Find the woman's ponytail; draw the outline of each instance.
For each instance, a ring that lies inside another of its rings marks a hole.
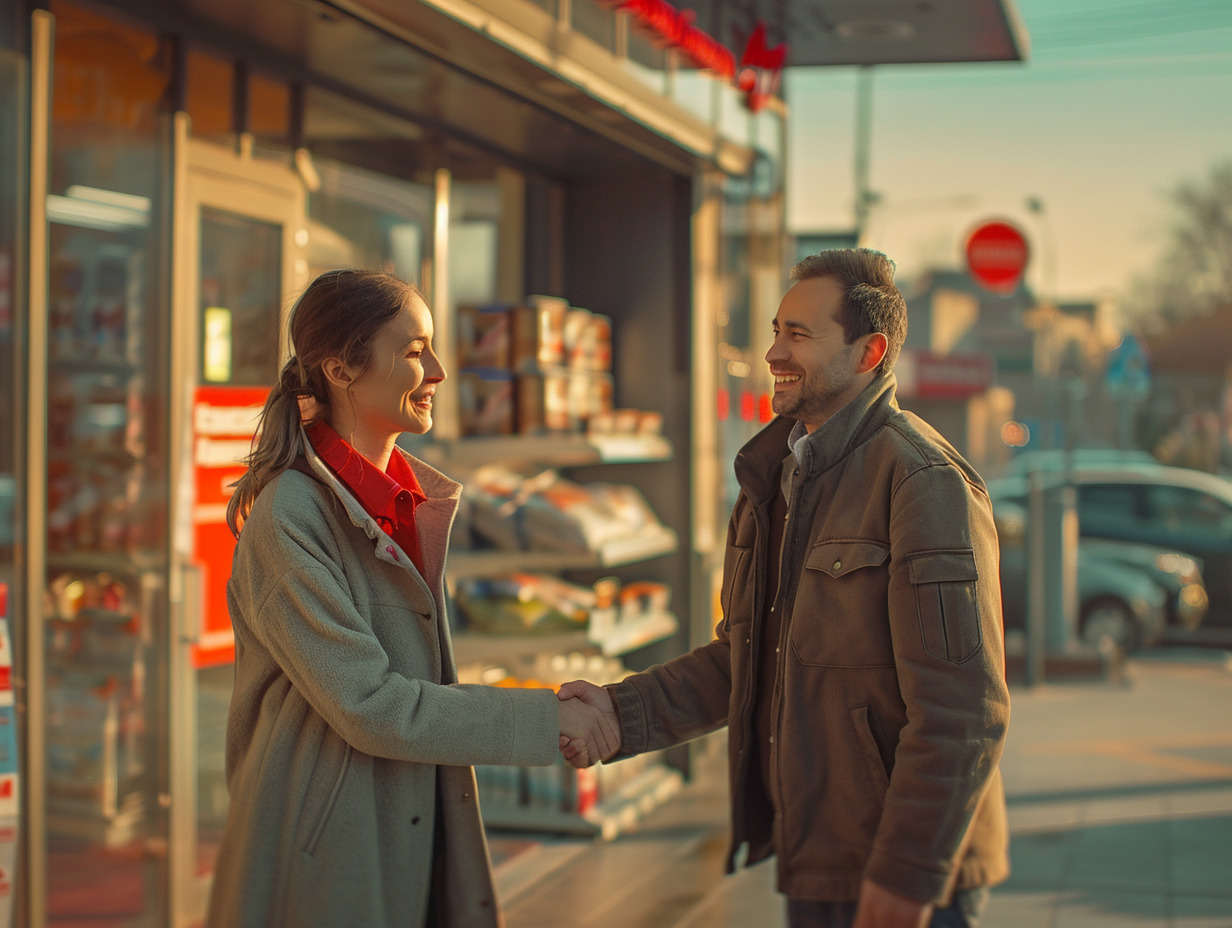
[[[316,398],[313,390],[306,385],[303,367],[299,359],[293,355],[283,366],[276,385],[271,391],[260,414],[251,452],[244,461],[248,469],[235,484],[235,491],[228,503],[226,517],[228,526],[236,537],[257,496],[267,483],[293,463],[301,451],[300,434],[301,414],[300,399],[306,397]]]

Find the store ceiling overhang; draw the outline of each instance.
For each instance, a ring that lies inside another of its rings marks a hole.
[[[741,35],[741,21],[750,19],[765,23],[771,42],[786,41],[789,47],[788,66],[850,66],[904,64],[1023,61],[1028,57],[1029,41],[1013,0],[750,0],[741,4],[724,0],[705,0],[689,4],[698,10],[698,22],[703,24],[710,15],[735,35]]]
[[[713,164],[730,173],[743,173],[750,165],[751,153],[629,75],[618,60],[584,36],[564,27],[529,0],[134,0],[111,0],[115,5],[137,10],[194,40],[214,44],[255,58],[259,56],[358,92],[370,102],[423,124],[431,131],[467,141],[541,171],[566,175],[593,173],[652,162],[687,176],[700,164]],[[823,3],[800,0],[703,0],[691,3],[697,25],[732,49],[758,20],[765,22],[772,42],[783,28],[792,47],[788,64],[866,65],[913,62],[1021,60],[1026,42],[1012,0],[833,0]],[[574,5],[596,4],[596,0],[572,0]]]

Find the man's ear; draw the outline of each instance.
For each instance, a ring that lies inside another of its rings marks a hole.
[[[883,360],[888,349],[888,341],[884,333],[872,333],[865,344],[856,373],[864,373],[875,369]]]
[[[353,379],[349,367],[339,358],[330,358],[323,362],[322,370],[326,378],[331,384],[344,390],[351,385]]]

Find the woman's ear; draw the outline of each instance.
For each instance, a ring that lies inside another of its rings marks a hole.
[[[323,362],[322,369],[324,375],[330,384],[344,390],[350,386],[353,380],[350,368],[339,358],[330,358]]]

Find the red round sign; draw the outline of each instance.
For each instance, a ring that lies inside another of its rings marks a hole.
[[[1002,221],[993,221],[981,224],[970,233],[965,243],[965,252],[969,271],[977,282],[991,290],[1002,293],[1009,293],[1016,289],[1028,262],[1029,248],[1024,235],[1014,226]]]

